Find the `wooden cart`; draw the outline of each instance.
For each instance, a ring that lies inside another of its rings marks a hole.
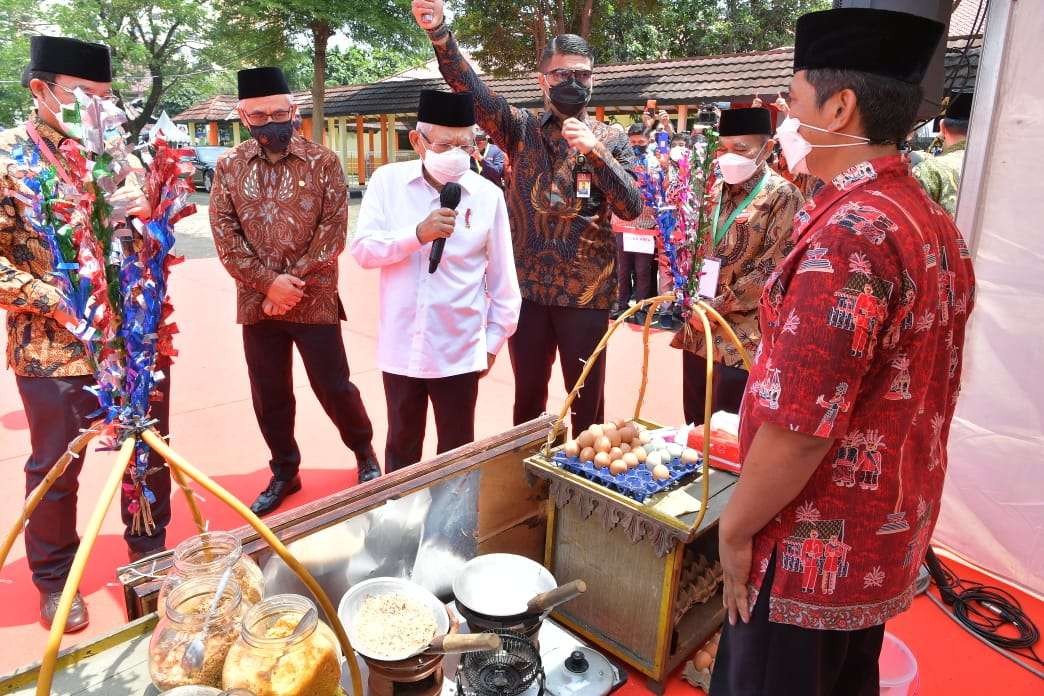
[[[718,560],[717,523],[738,477],[711,469],[708,510],[699,529],[694,527],[698,515],[690,513],[676,517],[664,512],[666,494],[659,494],[643,504],[561,469],[541,453],[527,460],[527,470],[535,477],[550,482],[545,564],[560,581],[583,577],[589,592],[555,611],[553,618],[648,676],[650,689],[662,694],[665,679],[720,627],[724,617],[720,587],[706,602],[697,604],[678,618],[674,609],[681,590],[682,565],[687,554],[703,556],[712,561]],[[699,477],[684,488],[698,500],[703,482]]]

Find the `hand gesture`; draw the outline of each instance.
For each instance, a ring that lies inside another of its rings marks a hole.
[[[763,108],[763,101],[759,96],[755,96],[754,100],[752,102],[752,108]]]
[[[125,208],[127,216],[133,216],[143,220],[148,220],[151,216],[152,212],[150,203],[142,191],[134,187],[129,186],[125,186],[116,190],[110,197],[108,202],[115,208]]]
[[[597,138],[586,123],[574,118],[568,118],[563,123],[562,130],[562,134],[569,146],[584,155],[589,154],[594,148],[598,142]]]
[[[786,114],[789,114],[789,106],[787,102],[782,95],[783,94],[778,94],[776,101],[774,103],[777,109]]]
[[[269,288],[266,297],[276,308],[284,308],[287,312],[298,304],[304,295],[305,282],[289,274],[280,274]]]
[[[438,27],[442,24],[444,17],[444,4],[443,0],[413,0],[412,5],[412,13],[419,27],[425,31],[429,31]]]
[[[422,244],[426,244],[440,238],[449,238],[453,235],[457,211],[447,208],[440,208],[428,215],[417,227],[416,234],[418,241]]]
[[[658,114],[658,118],[661,123],[667,125],[665,124],[669,123],[670,117],[666,110],[660,110]]]

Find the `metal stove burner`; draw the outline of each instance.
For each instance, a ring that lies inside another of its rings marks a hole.
[[[500,650],[465,654],[462,658],[457,677],[459,696],[518,696],[535,684],[539,685],[538,694],[543,694],[544,676],[540,656],[532,642],[524,636],[507,631],[493,631],[501,638],[502,646]]]

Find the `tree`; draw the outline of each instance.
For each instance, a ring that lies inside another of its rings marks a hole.
[[[134,140],[152,119],[165,93],[185,79],[186,74],[214,68],[206,59],[207,34],[210,18],[205,5],[194,0],[71,0],[55,6],[55,19],[65,35],[107,44],[111,48],[114,66],[114,90],[125,107],[136,97],[141,96],[140,109],[126,126]]]
[[[474,54],[485,71],[497,76],[513,75],[531,70],[547,41],[556,34],[576,33],[589,40],[594,46],[598,62],[616,62],[661,58],[672,58],[762,50],[792,44],[794,25],[798,16],[806,12],[830,7],[830,0],[523,0],[521,6],[513,0],[489,0],[479,3],[462,0],[451,0],[455,11],[454,30],[462,43],[475,49]]]
[[[31,97],[28,90],[22,89],[19,84],[23,69],[28,62],[29,50],[29,35],[40,32],[46,25],[41,19],[37,2],[33,0],[5,0],[5,10],[0,15],[0,78],[3,82],[0,91],[0,127],[10,126],[24,119],[31,108]]]
[[[328,69],[328,48],[330,40],[335,34],[343,34],[356,46],[372,48],[392,48],[407,49],[422,45],[424,38],[411,19],[409,0],[297,0],[290,4],[282,0],[243,0],[235,3],[225,3],[220,10],[222,24],[227,27],[247,27],[261,23],[271,27],[279,27],[286,46],[294,46],[307,37],[312,57],[313,139],[321,141],[323,130],[323,106]]]
[[[325,79],[326,86],[333,86],[370,83],[390,76],[421,64],[430,57],[430,51],[410,48],[403,50],[349,46],[343,49],[333,48],[328,52]],[[288,79],[291,89],[295,91],[309,89],[313,79],[313,63],[311,50],[294,53],[281,65]]]

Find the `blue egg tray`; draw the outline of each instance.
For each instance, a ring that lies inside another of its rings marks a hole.
[[[591,462],[581,462],[578,457],[570,457],[560,450],[553,457],[553,461],[560,467],[568,471],[641,503],[651,496],[676,486],[683,480],[700,469],[700,464],[686,464],[681,462],[680,458],[675,458],[667,465],[671,476],[665,480],[655,480],[651,472],[642,465],[619,475],[611,475],[608,469],[599,469]]]

